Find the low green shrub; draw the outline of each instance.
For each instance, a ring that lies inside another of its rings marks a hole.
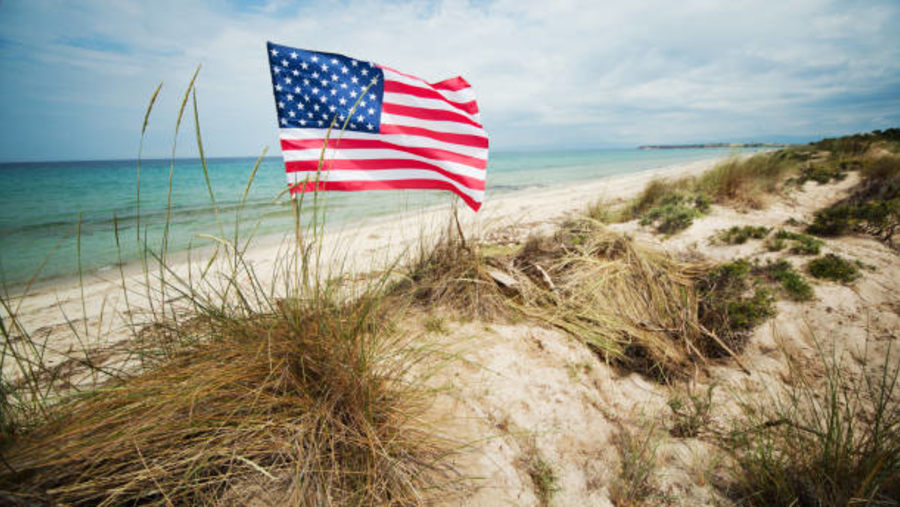
[[[744,347],[752,329],[775,314],[774,299],[770,291],[757,282],[752,274],[752,266],[745,258],[736,261],[720,265],[712,270],[696,284],[698,295],[698,317],[701,324],[715,334],[734,350],[739,351]]]
[[[801,185],[811,180],[821,184],[827,184],[833,180],[837,181],[841,181],[845,179],[847,175],[843,167],[848,165],[841,166],[841,164],[831,165],[820,165],[811,165],[801,169],[801,173],[794,181]]]
[[[651,208],[641,216],[640,225],[653,225],[658,232],[666,234],[673,234],[685,229],[693,223],[693,219],[708,213],[710,206],[710,200],[701,194],[693,194],[678,192],[673,192],[662,197],[657,205]]]
[[[815,213],[813,223],[807,227],[807,232],[818,236],[829,237],[839,236],[847,233],[856,221],[852,218],[856,215],[856,206],[846,205],[839,205],[819,210]]]
[[[779,251],[790,245],[789,252],[794,254],[805,255],[816,255],[820,253],[820,249],[823,243],[822,241],[809,235],[785,230],[780,228],[767,243],[766,247],[771,251]]]
[[[774,237],[766,241],[765,244],[766,248],[770,251],[780,251],[784,249],[787,244],[784,238]]]
[[[809,262],[807,268],[811,275],[818,278],[841,282],[851,282],[860,277],[860,273],[856,264],[846,259],[835,254],[827,254]]]
[[[811,285],[807,282],[805,278],[796,271],[789,261],[783,260],[768,264],[760,269],[762,274],[772,281],[779,283],[782,290],[788,298],[797,301],[807,301],[812,299],[814,295],[814,291]]]
[[[771,229],[763,226],[753,226],[747,225],[745,226],[734,226],[726,230],[720,231],[716,239],[726,244],[743,244],[749,239],[764,239]]]

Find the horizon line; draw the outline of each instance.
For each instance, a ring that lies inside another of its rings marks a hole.
[[[540,147],[525,147],[509,148],[493,150],[492,153],[552,152],[557,151],[590,151],[613,150],[636,150],[648,147],[691,147],[696,146],[700,147],[707,146],[711,148],[728,148],[727,144],[762,144],[790,146],[804,143],[781,141],[712,141],[708,142],[662,143],[644,143],[636,145],[622,146],[590,147],[562,147],[558,148]],[[0,165],[22,164],[60,163],[109,162],[136,162],[138,158],[129,158],[111,157],[113,158],[53,159],[39,159],[0,160]],[[141,162],[174,161],[193,161],[200,160],[200,156],[182,156],[173,158],[167,157],[141,157]],[[260,155],[225,155],[221,156],[206,156],[205,160],[240,159],[256,159]],[[261,159],[282,159],[281,155],[267,155]]]

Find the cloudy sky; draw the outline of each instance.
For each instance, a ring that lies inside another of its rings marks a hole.
[[[461,73],[474,86],[494,150],[626,147],[642,144],[729,141],[805,141],[823,136],[900,126],[900,2],[750,1],[621,2],[546,0],[363,2],[347,0],[289,2],[280,0],[171,2],[137,0],[101,1],[0,0],[0,161],[134,158],[145,106],[158,81],[165,84],[152,118],[147,148],[150,156],[168,155],[180,96],[196,64],[203,63],[197,89],[207,153],[214,156],[256,155],[266,145],[277,151],[277,131],[265,50],[267,40],[297,47],[335,52],[387,65],[434,81]],[[179,139],[185,156],[194,154],[190,130]]]

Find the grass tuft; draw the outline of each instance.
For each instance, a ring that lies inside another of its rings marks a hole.
[[[709,423],[713,392],[715,385],[710,385],[703,394],[698,394],[690,390],[683,396],[678,395],[669,399],[668,405],[672,413],[674,422],[670,430],[670,435],[680,438],[696,438]]]
[[[694,219],[709,212],[710,202],[707,196],[692,191],[693,181],[687,178],[674,181],[666,180],[654,180],[649,183],[638,197],[626,205],[619,218],[623,220],[640,219],[641,225],[652,226],[660,233],[669,234],[674,234],[690,226]]]
[[[570,223],[554,236],[532,238],[512,261],[513,265],[528,277],[530,284],[524,286],[520,296],[522,303],[512,302],[525,314],[559,328],[585,343],[603,357],[656,378],[683,374],[692,357],[701,359],[703,350],[714,348],[697,320],[697,301],[692,286],[693,278],[704,270],[705,266],[678,262],[663,254],[639,245],[627,237],[608,231],[592,222]],[[545,273],[553,285],[548,285]]]
[[[587,217],[600,223],[606,224],[618,221],[618,213],[606,202],[602,200],[598,200],[587,207],[586,214]]]
[[[748,321],[736,307],[747,304],[744,281],[725,298],[724,285],[710,280],[709,264],[681,262],[588,220],[566,224],[554,237],[533,237],[512,260],[513,267],[525,276],[519,294],[510,302],[523,314],[559,328],[586,344],[605,359],[658,380],[687,376],[692,363],[712,357],[735,356],[742,346],[748,330],[762,321],[762,317]],[[719,305],[726,298],[735,308]]]
[[[419,252],[402,273],[403,277],[390,291],[393,295],[402,299],[408,296],[417,304],[428,309],[440,307],[458,312],[464,318],[478,317],[488,319],[508,314],[509,310],[503,290],[491,276],[491,271],[500,267],[494,265],[493,257],[483,256],[480,245],[466,243],[458,233],[449,226],[434,246],[420,245]]]
[[[551,465],[543,459],[537,457],[529,464],[528,473],[532,480],[537,495],[541,505],[545,506],[549,505],[554,494],[559,492],[558,479]]]
[[[797,166],[792,151],[788,149],[773,153],[756,154],[748,158],[733,158],[719,164],[699,177],[695,186],[697,192],[710,196],[715,202],[733,204],[755,208],[763,207],[763,195],[776,191],[778,187]]]
[[[619,475],[610,488],[611,497],[615,505],[626,506],[644,504],[655,491],[656,487],[654,476],[659,465],[657,455],[659,441],[655,436],[655,425],[644,423],[640,432],[624,428],[620,429],[615,441],[621,460]]]
[[[743,418],[737,422],[726,447],[735,459],[736,466],[733,470],[734,489],[731,493],[739,503],[751,505],[894,505],[900,496],[900,399],[898,381],[900,367],[888,351],[884,364],[871,375],[853,376],[842,370],[839,359],[826,356],[820,349],[819,358],[825,369],[824,385],[815,384],[800,368],[808,368],[792,362],[791,367],[797,382],[762,403],[743,403]]]
[[[404,503],[415,499],[443,449],[413,422],[422,411],[425,391],[405,377],[421,357],[392,333],[378,294],[368,293],[347,303],[321,297],[314,305],[303,299],[282,300],[275,312],[244,317],[223,314],[212,320],[203,337],[183,337],[201,344],[184,350],[156,369],[54,407],[51,421],[5,447],[4,455],[14,473],[0,475],[1,487],[45,492],[55,503],[205,502],[240,489],[240,485],[267,478],[276,502]]]
[[[661,179],[654,179],[647,184],[639,196],[637,197],[628,205],[624,214],[629,219],[639,218],[651,209],[659,205],[662,201],[670,196],[675,192],[683,192],[689,189],[691,182],[687,179],[682,179],[674,181]]]

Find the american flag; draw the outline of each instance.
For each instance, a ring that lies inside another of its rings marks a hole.
[[[473,90],[464,78],[456,77],[432,83],[387,67],[337,54],[305,50],[270,43],[267,47],[280,131],[280,140],[291,193],[318,190],[354,191],[396,189],[440,189],[455,192],[475,211],[483,202],[489,138],[482,126]]]

